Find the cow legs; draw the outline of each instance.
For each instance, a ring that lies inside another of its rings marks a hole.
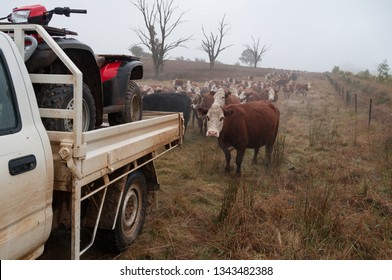
[[[200,132],[202,135],[206,135],[207,129],[207,121],[205,117],[201,120]],[[204,132],[203,130],[204,128]]]
[[[237,149],[236,159],[236,163],[237,167],[236,172],[237,176],[240,176],[241,174],[241,167],[245,152],[245,149],[241,150]]]
[[[266,165],[269,167],[272,162],[272,158],[273,144],[269,143],[267,143],[265,147],[266,151]]]
[[[197,121],[199,129],[201,135],[204,136],[206,135],[206,129],[207,131],[206,126],[206,121],[205,117],[201,116],[198,116],[197,119]],[[203,130],[204,127],[204,132]]]
[[[192,118],[191,123],[192,121],[192,127],[194,127],[195,117],[196,119],[197,110],[193,108],[192,109]]]
[[[231,154],[230,150],[226,149],[223,149],[225,156],[226,161],[225,172],[230,173],[231,169],[230,164],[231,158]]]
[[[226,161],[225,172],[230,173],[231,169],[230,165],[231,157],[231,149],[225,145],[218,141],[220,147],[224,153]]]
[[[204,120],[203,118],[198,118],[197,121],[199,129],[201,135],[204,136],[203,134],[203,130]]]

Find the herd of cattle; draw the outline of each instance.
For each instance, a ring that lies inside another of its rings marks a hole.
[[[251,78],[246,81],[237,82],[233,79],[228,79],[220,82],[216,81],[210,81],[203,84],[187,81],[187,82],[177,79],[173,81],[172,88],[141,86],[143,97],[143,110],[178,112],[183,112],[185,128],[192,117],[192,125],[196,119],[202,136],[217,137],[220,148],[224,151],[226,162],[225,172],[230,172],[231,151],[233,147],[237,152],[235,161],[237,166],[236,175],[241,176],[241,166],[246,148],[255,149],[252,163],[257,164],[257,157],[260,147],[266,146],[266,159],[267,165],[271,160],[271,155],[278,132],[280,114],[279,110],[274,103],[278,100],[278,93],[282,91],[286,100],[294,93],[306,96],[311,86],[310,83],[298,84],[296,74],[288,73],[275,79],[267,78],[263,81],[254,82]]]

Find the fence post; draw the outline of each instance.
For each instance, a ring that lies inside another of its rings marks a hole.
[[[370,126],[371,122],[372,108],[372,98],[370,99],[369,110],[369,115],[368,126]]]
[[[350,96],[349,98],[349,92],[347,89],[346,94],[346,105],[347,107],[350,103],[350,98],[349,100]]]
[[[355,110],[355,114],[357,114],[357,93],[355,93],[354,96],[354,100]]]

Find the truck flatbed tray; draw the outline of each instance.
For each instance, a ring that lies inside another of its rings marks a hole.
[[[165,150],[171,149],[181,144],[184,128],[183,129],[182,113],[146,112],[146,118],[140,121],[130,123],[111,127],[105,127],[95,130],[83,133],[82,142],[85,150],[84,157],[80,160],[81,164],[81,178],[78,182],[78,185],[83,186],[127,164],[132,163],[136,166],[136,160],[148,154],[152,154],[155,158],[166,152]],[[57,132],[47,132],[51,134],[51,142],[53,154],[55,161],[55,189],[63,191],[71,191],[71,187],[69,183],[70,172],[65,163],[56,153],[60,148],[61,142],[55,140],[63,138],[56,136]]]

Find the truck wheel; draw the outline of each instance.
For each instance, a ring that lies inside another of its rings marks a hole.
[[[124,108],[123,112],[109,113],[108,115],[108,119],[110,126],[127,123],[140,120],[142,119],[143,105],[142,100],[142,96],[141,91],[138,85],[132,81],[128,81],[128,87],[127,92],[124,98],[125,98]]]
[[[119,252],[124,251],[137,237],[142,230],[146,216],[147,202],[147,194],[145,178],[141,172],[135,172],[130,174],[127,180],[119,211],[119,213],[114,231],[114,235],[116,248]]]
[[[48,86],[43,86],[41,91],[37,95],[37,100],[39,107],[44,108],[71,109],[73,109],[74,104],[73,99],[73,85],[50,85]],[[93,130],[95,126],[96,111],[93,97],[89,88],[86,84],[83,84],[83,115],[82,130],[84,131]],[[43,118],[43,124],[47,130],[58,131],[73,131],[73,119],[59,119]]]

